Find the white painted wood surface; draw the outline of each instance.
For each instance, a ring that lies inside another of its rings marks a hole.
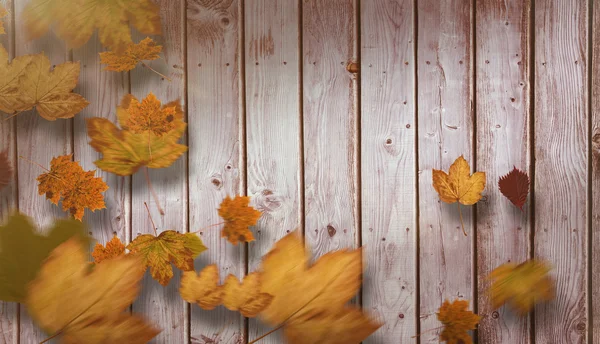
[[[463,235],[457,204],[449,204],[442,202],[432,185],[432,168],[447,171],[456,158],[462,155],[471,164],[471,172],[475,171],[473,148],[472,70],[471,19],[471,3],[460,0],[444,1],[419,1],[418,12],[418,43],[417,47],[418,81],[418,150],[429,154],[418,154],[419,225],[420,315],[420,330],[423,334],[420,339],[426,343],[438,341],[441,330],[427,331],[441,326],[435,314],[444,300],[466,299],[473,300],[473,243],[476,235],[473,224],[473,206],[460,206],[464,222],[464,228],[468,236]],[[468,305],[473,309],[473,301]]]
[[[476,58],[475,65],[477,79],[475,83],[477,128],[476,132],[477,170],[486,171],[487,181],[484,199],[477,204],[477,261],[478,309],[480,314],[484,314],[479,326],[479,342],[492,344],[509,343],[527,344],[531,342],[528,317],[518,317],[506,307],[494,312],[487,293],[490,283],[485,277],[499,265],[509,262],[520,263],[530,258],[531,212],[532,197],[530,196],[523,213],[501,194],[498,188],[498,179],[516,167],[531,175],[530,152],[530,91],[530,11],[530,1],[479,0],[476,5]]]

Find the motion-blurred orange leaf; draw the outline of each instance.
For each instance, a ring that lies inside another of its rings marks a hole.
[[[255,317],[267,307],[271,303],[273,296],[267,293],[261,292],[261,273],[253,272],[244,277],[242,283],[232,274],[228,275],[223,285],[223,305],[227,308],[233,311],[238,311],[244,316],[250,318]]]
[[[145,60],[154,60],[159,58],[159,55],[162,50],[162,45],[157,45],[155,41],[148,37],[137,44],[130,44],[127,49],[122,55],[111,51],[107,52],[101,52],[100,55],[101,63],[106,65],[105,70],[121,72],[125,71],[129,71],[135,68],[137,64]]]
[[[1,5],[0,6],[0,19],[1,19],[8,15],[8,11]],[[6,32],[3,24],[4,24],[2,20],[0,20],[0,34],[6,34]]]
[[[447,344],[472,344],[472,339],[468,332],[475,329],[480,319],[480,317],[468,309],[468,301],[462,300],[456,300],[451,303],[446,299],[438,311],[437,316],[438,320],[444,325],[444,327],[440,335],[440,339],[447,342]]]
[[[9,185],[12,178],[13,170],[10,162],[8,156],[8,150],[6,150],[0,153],[0,190]]]
[[[106,261],[90,270],[90,265],[87,261],[87,253],[82,244],[76,239],[70,239],[53,250],[41,268],[36,278],[29,284],[26,303],[29,313],[36,323],[52,336],[61,336],[62,343],[86,343],[90,344],[113,343],[146,343],[160,332],[148,324],[138,316],[129,314],[128,308],[138,294],[140,288],[139,284],[144,274],[138,257],[125,256]]]
[[[223,291],[223,287],[219,285],[219,276],[218,267],[214,263],[203,268],[197,275],[195,271],[185,271],[182,276],[180,290],[181,297],[187,302],[196,304],[203,309],[207,310],[211,310],[222,304]]]
[[[100,177],[94,177],[96,171],[84,171],[78,163],[71,161],[72,155],[65,155],[59,157],[53,158],[51,162],[51,168],[49,172],[41,174],[37,179],[39,183],[38,188],[39,194],[44,195],[53,203],[58,205],[59,200],[62,198],[62,210],[69,211],[76,219],[81,220],[84,214],[84,209],[87,208],[93,211],[105,208],[105,204],[104,199],[101,193],[105,191],[109,188]]]
[[[232,200],[228,195],[222,202],[218,211],[219,215],[226,221],[222,230],[222,237],[226,237],[228,241],[235,245],[239,242],[249,242],[254,240],[253,233],[249,230],[249,226],[255,226],[262,213],[250,206],[248,206],[251,198],[244,196],[235,196]]]
[[[92,257],[94,258],[94,263],[98,264],[105,260],[113,259],[114,258],[125,255],[125,246],[116,235],[104,246],[99,243],[96,244],[92,253]]]
[[[512,203],[522,211],[523,211],[523,207],[526,202],[529,190],[529,184],[530,184],[528,175],[524,172],[514,167],[512,171],[506,175],[500,178],[498,183],[499,189],[503,195],[509,199]]]

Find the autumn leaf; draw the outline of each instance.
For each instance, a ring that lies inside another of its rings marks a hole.
[[[358,291],[361,285],[362,265],[361,250],[341,250],[328,253],[323,256],[313,265],[309,266],[309,258],[301,239],[295,231],[277,242],[269,253],[264,256],[261,267],[261,292],[273,295],[272,303],[259,315],[263,321],[272,326],[283,327],[287,340],[293,344],[324,343],[328,344],[359,343],[382,325],[347,304]],[[334,321],[334,319],[348,319],[348,321]],[[339,338],[331,334],[340,334]]]
[[[225,238],[234,245],[236,245],[240,242],[250,242],[255,240],[253,234],[248,227],[256,225],[256,224],[262,213],[252,207],[249,207],[250,198],[245,196],[235,196],[232,200],[228,195],[222,202],[218,211],[219,215],[226,221],[220,235]]]
[[[261,292],[261,273],[254,272],[245,276],[241,284],[233,274],[228,275],[223,285],[223,305],[227,308],[233,311],[239,311],[245,317],[251,318],[255,317],[267,307],[271,303],[273,296],[269,294]]]
[[[0,19],[8,15],[8,11],[1,5],[0,6]],[[6,32],[3,24],[4,24],[2,20],[0,20],[0,34],[6,34]]]
[[[104,246],[99,243],[96,244],[92,253],[92,257],[94,258],[94,263],[98,264],[106,260],[116,258],[125,255],[125,246],[115,234],[112,239]]]
[[[41,175],[36,179],[39,183],[38,188],[39,195],[44,195],[53,203],[57,205],[62,197],[62,208],[80,221],[83,217],[85,207],[93,211],[105,208],[105,204],[104,199],[101,193],[109,189],[108,185],[100,177],[94,177],[96,171],[84,171],[81,167],[78,162],[71,161],[72,155],[65,155],[52,159],[50,171]]]
[[[149,267],[152,277],[162,285],[166,287],[173,276],[172,263],[181,270],[186,271],[190,271],[194,269],[194,265],[193,260],[202,252],[206,249],[199,237],[193,233],[182,234],[172,230],[167,230],[156,236],[148,234],[141,235],[134,239],[127,247],[131,255],[138,255],[142,257],[142,262],[145,267]]]
[[[30,108],[29,100],[23,88],[23,80],[28,67],[33,59],[34,55],[27,55],[15,58],[10,62],[8,53],[4,47],[0,44],[0,111],[9,114],[24,111]]]
[[[492,271],[488,278],[492,280],[492,284],[489,290],[491,297],[493,308],[496,309],[507,303],[518,313],[523,315],[531,311],[536,303],[543,301],[551,301],[554,297],[554,285],[551,279],[548,275],[550,268],[548,264],[542,261],[532,259],[518,265],[513,263],[503,264]]]
[[[92,140],[90,144],[95,150],[103,154],[103,158],[95,162],[98,167],[108,172],[123,176],[133,175],[140,167],[146,166],[150,168],[161,168],[168,167],[187,151],[187,146],[177,143],[185,132],[186,124],[183,120],[183,112],[178,102],[173,102],[163,105],[160,112],[164,117],[164,122],[167,127],[171,127],[171,121],[173,126],[171,130],[164,130],[151,124],[146,126],[147,130],[141,130],[145,119],[149,121],[150,114],[139,111],[139,106],[135,105],[130,114],[130,108],[135,98],[129,94],[123,100],[117,112],[121,129],[105,118],[93,118],[87,119],[88,134]],[[175,111],[172,121],[169,116],[173,113],[169,109],[175,107]],[[147,101],[154,103],[151,96]],[[161,132],[161,135],[156,135],[155,132]]]
[[[442,323],[444,327],[440,335],[440,339],[447,342],[447,344],[472,344],[472,339],[467,331],[475,329],[480,319],[480,317],[468,309],[468,301],[464,300],[456,300],[451,303],[446,299],[439,309],[437,315],[438,320]]]
[[[486,180],[486,176],[484,172],[477,172],[471,175],[469,165],[462,155],[450,166],[448,175],[444,171],[433,169],[432,172],[433,186],[440,196],[440,200],[451,204],[457,202],[463,231],[464,235],[467,236],[462,219],[462,214],[460,208],[460,204],[467,205],[473,205],[481,199],[481,193],[485,187]]]
[[[181,281],[180,294],[185,301],[190,303],[194,303],[203,309],[207,310],[211,310],[222,304],[223,292],[223,287],[219,285],[219,278],[218,267],[213,264],[207,266],[197,274],[195,271],[184,271]]]
[[[172,131],[181,125],[183,114],[177,103],[172,102],[161,107],[161,103],[152,92],[140,103],[136,98],[130,94],[124,97],[117,111],[118,118],[122,128],[130,131],[136,134],[142,134],[150,132],[159,138]]]
[[[131,33],[129,25],[133,26],[140,32],[147,35],[157,35],[161,33],[159,8],[152,0],[31,0],[24,10],[23,17],[29,38],[36,39],[44,35],[53,27],[57,36],[67,42],[69,48],[79,48],[89,40],[96,29],[102,45],[119,54],[123,53],[132,42]]]
[[[13,174],[13,170],[9,160],[8,153],[8,149],[0,153],[0,190],[1,190],[10,184]]]
[[[28,312],[35,322],[51,336],[60,335],[63,343],[86,343],[90,344],[113,343],[146,343],[160,333],[138,316],[129,314],[128,309],[139,293],[141,280],[144,274],[139,257],[125,256],[106,261],[91,268],[87,260],[87,251],[80,242],[71,239],[54,249],[42,266],[36,278],[29,284],[26,302]]]
[[[512,203],[522,211],[523,211],[523,207],[526,202],[529,190],[529,184],[530,184],[528,175],[524,172],[514,167],[512,171],[506,175],[500,178],[498,183],[499,189],[503,195],[509,199]]]
[[[138,44],[130,44],[127,49],[122,55],[111,51],[100,53],[101,64],[107,65],[104,70],[121,72],[133,70],[139,62],[143,64],[142,60],[154,60],[159,58],[159,55],[162,50],[162,46],[157,44],[152,38],[147,37]]]
[[[47,235],[40,234],[36,231],[31,219],[23,215],[17,213],[10,216],[7,223],[0,227],[0,300],[12,302],[25,302],[27,284],[35,278],[43,262],[48,256],[52,250],[70,238],[75,237],[87,246],[90,240],[82,223],[73,219],[67,220],[57,220],[51,228],[45,231]]]

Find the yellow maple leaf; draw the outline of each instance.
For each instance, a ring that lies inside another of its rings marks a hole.
[[[197,275],[195,271],[185,271],[182,276],[180,287],[180,294],[185,301],[190,303],[194,303],[203,309],[207,310],[211,310],[222,304],[223,292],[223,287],[219,285],[219,278],[218,267],[213,264],[205,266]]]
[[[182,234],[172,230],[167,230],[156,236],[148,234],[141,235],[134,239],[127,247],[131,255],[138,255],[142,257],[142,262],[145,267],[149,267],[152,277],[165,287],[169,282],[173,276],[172,263],[178,268],[184,271],[189,271],[194,269],[194,265],[193,260],[202,252],[206,249],[199,237],[193,233]]]
[[[253,234],[249,229],[249,226],[254,226],[262,214],[261,212],[249,206],[250,198],[246,196],[241,196],[237,195],[233,199],[228,196],[223,200],[218,211],[219,214],[225,221],[221,236],[225,238],[234,245],[236,245],[240,242],[250,242],[255,240]]]
[[[109,189],[108,185],[99,177],[94,177],[96,171],[84,171],[81,167],[78,162],[71,161],[72,155],[66,155],[54,158],[51,160],[51,168],[49,172],[41,174],[37,179],[39,183],[38,188],[39,195],[45,195],[52,203],[57,204],[62,197],[62,210],[69,211],[76,219],[81,220],[84,214],[84,209],[87,208],[93,211],[105,208],[105,204],[104,199],[101,193]]]
[[[554,284],[548,274],[550,267],[547,263],[536,259],[531,259],[519,265],[512,263],[503,264],[492,271],[488,277],[493,281],[489,291],[492,301],[493,308],[496,309],[508,302],[511,307],[518,313],[523,315],[531,311],[536,303],[543,301],[551,301],[554,297]]]
[[[444,171],[433,169],[432,172],[433,186],[440,196],[441,200],[450,204],[458,202],[459,211],[463,233],[467,236],[462,219],[462,214],[460,211],[460,204],[469,205],[473,205],[481,199],[481,193],[485,187],[486,180],[486,176],[484,172],[477,172],[471,175],[469,165],[462,155],[450,166],[448,175]]]
[[[102,45],[119,54],[125,51],[132,42],[130,24],[140,32],[147,35],[156,35],[161,34],[159,7],[150,0],[31,0],[24,10],[23,17],[29,38],[34,39],[43,37],[53,26],[58,37],[66,41],[70,48],[79,48],[88,41],[97,28]]]
[[[244,316],[250,318],[255,317],[271,303],[273,296],[261,291],[260,273],[254,272],[244,277],[242,283],[232,274],[228,275],[223,285],[223,305],[227,308],[233,311],[238,311]]]
[[[8,11],[1,5],[0,6],[0,19],[8,15]],[[4,21],[0,20],[0,34],[6,34],[5,28],[4,27],[3,22]]]
[[[444,325],[444,327],[440,335],[440,339],[447,342],[447,344],[472,344],[472,339],[468,332],[470,330],[474,330],[480,319],[478,315],[468,310],[468,301],[462,300],[456,300],[451,303],[446,299],[439,309],[437,315],[438,320]]]
[[[22,80],[25,76],[27,69],[31,62],[33,55],[28,55],[17,57],[10,62],[8,53],[4,47],[0,44],[0,111],[9,114],[24,111],[30,108],[29,100],[22,88]]]
[[[150,168],[161,168],[168,167],[187,151],[187,146],[177,143],[183,135],[187,126],[183,119],[183,111],[178,101],[163,105],[161,109],[175,108],[174,120],[170,121],[171,109],[164,117],[166,123],[173,126],[171,130],[158,135],[151,130],[141,130],[137,128],[135,133],[129,126],[131,122],[141,126],[145,117],[140,113],[136,113],[137,118],[129,113],[130,106],[135,98],[127,94],[117,110],[117,114],[121,128],[104,118],[91,118],[87,119],[88,134],[92,140],[90,144],[95,150],[103,154],[103,158],[95,162],[98,167],[108,172],[123,176],[133,175],[140,167],[146,166]],[[159,131],[161,130],[152,125],[147,127]]]
[[[125,255],[125,246],[115,234],[114,236],[108,243],[107,241],[106,247],[99,243],[96,244],[92,253],[92,257],[94,258],[94,261],[97,265],[103,261],[119,257]]]
[[[261,267],[261,291],[274,297],[267,308],[260,313],[260,317],[268,324],[274,326],[283,326],[288,341],[293,344],[306,343],[359,343],[381,326],[361,312],[346,305],[360,289],[362,271],[361,250],[343,250],[327,253],[309,267],[309,258],[301,239],[295,231],[277,242],[268,254],[264,256]],[[330,335],[332,333],[345,333],[343,341]],[[347,322],[331,320],[341,318],[350,320]]]
[[[106,64],[105,70],[121,72],[133,70],[139,62],[143,64],[143,60],[154,60],[159,58],[159,55],[162,50],[162,45],[157,45],[155,41],[148,37],[137,44],[130,44],[127,49],[122,55],[111,51],[100,53],[101,64]]]
[[[86,343],[90,344],[113,343],[146,343],[160,332],[148,324],[140,317],[131,315],[127,312],[129,305],[133,302],[140,290],[140,282],[144,273],[140,266],[139,258],[127,256],[109,260],[90,269],[90,265],[87,261],[87,253],[78,239],[70,239],[52,251],[38,273],[36,279],[30,282],[25,303],[31,316],[37,324],[52,336],[61,336],[62,343]]]

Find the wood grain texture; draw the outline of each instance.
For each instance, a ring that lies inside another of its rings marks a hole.
[[[361,157],[362,243],[366,247],[364,251],[365,271],[362,296],[363,308],[386,324],[368,339],[364,343],[416,343],[416,339],[411,337],[416,335],[417,279],[416,244],[417,224],[416,189],[417,185],[415,148],[416,140],[414,50],[414,13],[413,0],[374,0],[361,2],[360,16],[361,20]]]
[[[530,107],[529,31],[530,1],[478,0],[476,6],[476,70],[477,158],[477,169],[486,172],[487,182],[484,198],[477,205],[477,238],[478,312],[483,316],[478,328],[480,343],[498,344],[503,343],[527,344],[531,342],[529,318],[517,316],[506,307],[494,311],[487,293],[490,283],[484,278],[499,265],[509,262],[520,263],[528,259],[532,248],[529,243],[531,232],[531,199],[522,212],[499,192],[498,179],[512,170],[514,166],[526,172],[530,171],[530,137],[529,133]]]
[[[187,174],[187,154],[183,154],[171,167],[160,169],[150,169],[149,174],[150,180],[165,214],[160,214],[145,177],[145,171],[141,170],[132,176],[132,209],[131,216],[132,240],[140,234],[154,234],[154,229],[144,202],[148,204],[151,216],[159,233],[165,230],[175,230],[183,233],[188,231]],[[162,33],[161,37],[153,37],[163,48],[162,58],[147,63],[150,67],[167,76],[172,80],[170,82],[148,69],[140,66],[130,72],[130,81],[131,93],[140,100],[144,98],[151,92],[164,104],[178,99],[185,110],[185,20],[185,0],[161,0],[156,3],[160,6]],[[180,298],[179,291],[180,270],[174,268],[175,274],[168,285],[164,287],[150,277],[149,271],[144,278],[142,291],[133,306],[133,311],[143,314],[162,331],[152,342],[159,343],[183,343],[187,341],[188,313],[187,304]],[[138,35],[136,41],[141,41],[145,36]],[[180,141],[185,143],[188,139],[184,138]]]
[[[472,218],[473,207],[461,206],[467,238],[463,235],[457,204],[443,203],[432,185],[432,168],[447,171],[451,164],[462,154],[474,171],[474,164],[472,147],[473,133],[473,122],[471,86],[472,82],[471,3],[463,0],[442,1],[429,0],[418,2],[418,43],[417,47],[418,71],[418,156],[420,252],[420,316],[421,342],[438,342],[441,330],[424,332],[441,326],[435,314],[444,300],[465,299],[470,301],[469,307],[473,308],[473,244],[475,235]]]
[[[592,168],[591,173],[592,206],[591,220],[592,240],[591,244],[590,261],[592,272],[591,279],[592,287],[590,293],[592,303],[590,312],[592,315],[592,327],[590,335],[593,339],[592,344],[600,344],[600,249],[600,214],[600,6],[596,3],[593,7],[594,10],[593,15],[592,65],[592,90],[591,99],[592,103],[591,112],[592,120],[591,135],[591,164]]]
[[[587,1],[539,0],[535,2],[535,203],[535,256],[549,261],[555,267],[551,274],[556,280],[556,299],[535,309],[535,343],[584,343],[589,329],[587,314],[587,218],[588,156],[587,70],[588,66],[587,54],[588,34]]]
[[[222,281],[229,273],[241,277],[245,268],[244,245],[233,246],[221,236],[221,227],[205,227],[222,222],[217,210],[224,197],[245,193],[243,184],[245,167],[242,157],[243,147],[242,127],[244,111],[240,89],[242,85],[240,41],[243,23],[241,14],[242,4],[239,0],[208,1],[190,0],[187,6],[188,97],[189,119],[189,149],[190,227],[192,231],[198,231],[204,243],[209,249],[196,260],[196,271],[211,263],[218,265]],[[213,341],[219,343],[245,343],[244,332],[244,318],[238,313],[229,311],[223,307],[210,311],[203,310],[196,305],[191,305],[191,342],[201,344]]]
[[[301,178],[300,83],[299,66],[300,50],[299,13],[300,6],[298,0],[257,0],[245,2],[245,60],[246,94],[247,180],[248,195],[253,197],[253,205],[264,212],[255,231],[256,240],[248,245],[249,271],[255,270],[259,265],[262,256],[269,251],[274,242],[301,225],[302,208],[301,201]],[[249,339],[254,339],[267,331],[266,327],[255,320],[251,320],[249,326]],[[260,341],[266,343],[282,343],[281,330]]]
[[[33,110],[16,115],[17,125],[17,154],[49,168],[50,162],[53,157],[72,153],[72,120],[61,119],[51,122],[44,119]],[[36,178],[45,171],[38,166],[19,158],[18,163],[18,202],[20,211],[31,217],[40,230],[45,230],[51,225],[55,218],[63,218],[68,215],[60,207],[55,205],[46,200],[44,195],[39,195]],[[23,0],[16,0],[15,5],[15,28],[16,56],[44,52],[53,65],[67,62],[67,51],[64,43],[51,33],[35,41],[27,41],[22,15],[27,1]],[[25,309],[20,314],[20,343],[38,343],[49,336],[33,324]]]
[[[17,209],[18,195],[17,191],[16,178],[17,174],[16,167],[17,158],[16,153],[16,118],[7,121],[2,118],[0,120],[0,152],[8,151],[9,158],[10,162],[13,167],[13,177],[9,185],[4,188],[0,191],[0,221],[3,225],[11,213]],[[13,302],[0,302],[0,344],[18,344],[19,319],[18,317],[19,305]],[[12,13],[2,19],[6,34],[0,36],[0,44],[9,52],[9,58],[14,58],[14,21],[12,20],[13,4],[13,0],[0,0],[0,6]]]
[[[325,2],[316,0],[302,1],[303,21],[303,88],[305,212],[306,244],[311,247],[315,258],[333,250],[359,246],[357,170],[358,131],[357,102],[357,73],[351,73],[346,69],[347,63],[357,63],[356,5],[354,0],[338,0]]]

